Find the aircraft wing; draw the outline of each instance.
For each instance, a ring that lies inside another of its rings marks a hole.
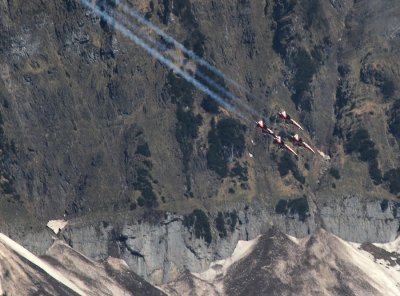
[[[285,148],[290,151],[290,152],[296,156],[298,156],[296,152],[290,147],[286,144],[284,144]]]
[[[299,128],[299,129],[303,130],[303,129],[300,124],[295,121],[296,120],[291,119],[292,124]]]
[[[275,139],[275,135],[265,132],[262,134],[267,137],[270,136]]]
[[[311,151],[311,152],[315,154],[315,152],[307,143],[303,142],[304,147]]]

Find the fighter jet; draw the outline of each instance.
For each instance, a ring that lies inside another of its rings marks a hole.
[[[293,154],[297,157],[298,156],[296,152],[282,140],[280,136],[276,136],[274,139],[274,144],[276,144],[281,148],[283,149],[284,148],[291,152]]]
[[[257,127],[258,127],[262,130],[263,134],[267,136],[268,135],[272,136],[274,138],[276,137],[275,133],[269,128],[268,129],[267,125],[261,120],[257,122],[255,122]]]
[[[278,113],[279,117],[285,121],[286,122],[288,122],[292,124],[298,128],[302,130],[303,130],[303,129],[300,124],[296,122],[296,121],[292,119],[290,115],[286,113],[287,112],[283,110],[283,111]]]
[[[265,123],[261,120],[259,121],[254,122],[256,123],[256,127],[260,128],[263,132],[267,129],[267,127]]]
[[[313,153],[315,154],[315,151],[305,142],[304,142],[302,138],[300,138],[298,134],[295,134],[295,135],[291,137],[292,141],[296,144],[300,146],[302,146],[309,150]]]

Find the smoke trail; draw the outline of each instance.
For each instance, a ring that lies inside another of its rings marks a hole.
[[[193,52],[188,49],[179,42],[172,37],[144,18],[133,9],[124,4],[119,0],[110,0],[118,5],[126,12],[130,15],[135,18],[140,22],[144,24],[154,31],[159,35],[169,42],[174,44],[178,48],[181,50],[191,58],[200,64],[206,67],[214,73],[220,77],[224,79],[237,88],[243,91],[248,95],[254,98],[256,98],[252,93],[232,79],[228,77],[223,73]]]
[[[258,118],[264,117],[256,111],[247,104],[234,95],[228,90],[214,81],[205,74],[199,70],[197,70],[195,75],[204,80],[210,85],[229,98],[235,101],[241,105]],[[158,41],[152,38],[145,32],[140,28],[131,22],[122,15],[118,13],[114,14],[114,16],[117,19],[121,20],[126,26],[130,26],[134,30],[135,30],[138,35],[147,40],[157,47],[161,51],[168,51],[168,49],[165,45]],[[167,53],[171,58],[175,58],[172,55],[167,52]]]
[[[250,120],[242,114],[230,104],[225,101],[225,100],[215,93],[182,70],[162,55],[156,50],[147,45],[147,44],[126,28],[107,13],[101,10],[94,5],[90,4],[89,0],[81,0],[82,3],[90,9],[96,14],[102,18],[108,23],[113,26],[118,30],[124,35],[136,44],[141,47],[152,56],[159,61],[166,65],[167,67],[176,72],[189,82],[193,84],[197,88],[207,94],[217,102],[229,110],[235,113],[240,117],[249,123]]]

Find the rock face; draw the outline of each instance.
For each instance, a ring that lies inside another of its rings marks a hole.
[[[387,242],[395,239],[399,228],[399,204],[387,201],[372,200],[368,202],[360,198],[353,196],[332,204],[321,206],[319,218],[312,215],[302,222],[297,214],[288,216],[273,214],[267,209],[259,207],[237,210],[238,220],[233,230],[225,238],[215,234],[211,243],[207,244],[203,237],[197,239],[192,228],[187,228],[184,224],[184,217],[170,214],[163,216],[158,216],[157,221],[135,221],[125,224],[102,223],[95,225],[73,224],[66,227],[62,232],[62,236],[75,249],[97,260],[106,258],[109,254],[124,259],[133,271],[153,283],[160,284],[175,280],[186,270],[193,272],[203,272],[212,261],[223,259],[231,255],[238,241],[252,239],[265,232],[273,226],[288,234],[298,237],[304,237],[311,233],[314,233],[320,218],[322,224],[328,231],[349,241],[361,243],[368,242]],[[212,226],[212,233],[218,232],[217,228]]]
[[[378,201],[376,200],[364,201],[360,198],[355,196],[351,196],[341,200],[337,199],[334,203],[332,202],[322,206],[320,212],[323,224],[325,229],[347,241],[357,242],[361,243],[366,242],[386,242],[393,241],[396,237],[399,230],[399,225],[400,218],[399,213],[400,207],[399,203],[390,202],[386,200]]]
[[[212,224],[213,240],[208,244],[203,237],[196,237],[195,230],[184,223],[186,217],[171,214],[159,215],[156,222],[143,220],[119,223],[103,222],[93,225],[74,223],[69,223],[59,234],[76,250],[96,260],[103,259],[110,255],[124,259],[131,268],[135,272],[151,282],[159,284],[168,282],[175,279],[186,270],[200,272],[207,268],[212,261],[230,256],[239,240],[245,240],[252,239],[266,231],[274,225],[287,233],[302,237],[315,230],[316,224],[312,218],[305,221],[300,221],[295,217],[289,218],[272,214],[266,209],[259,208],[255,209],[249,208],[237,211],[237,221],[233,228],[228,231],[228,235],[223,237],[217,234],[219,230]]]

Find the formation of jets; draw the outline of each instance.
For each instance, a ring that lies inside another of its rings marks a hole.
[[[273,138],[273,143],[279,146],[279,148],[287,150],[297,157],[298,155],[294,149],[284,142],[280,136],[276,135],[274,131],[270,128],[261,120],[256,122],[256,127],[260,128],[265,136],[269,136]],[[283,119],[284,123],[289,123],[301,130],[303,130],[300,124],[293,119],[291,117],[286,111],[283,111],[278,113],[279,118]],[[315,153],[311,146],[305,142],[300,138],[298,134],[295,134],[289,138],[294,144],[300,147],[304,147],[313,153]]]

